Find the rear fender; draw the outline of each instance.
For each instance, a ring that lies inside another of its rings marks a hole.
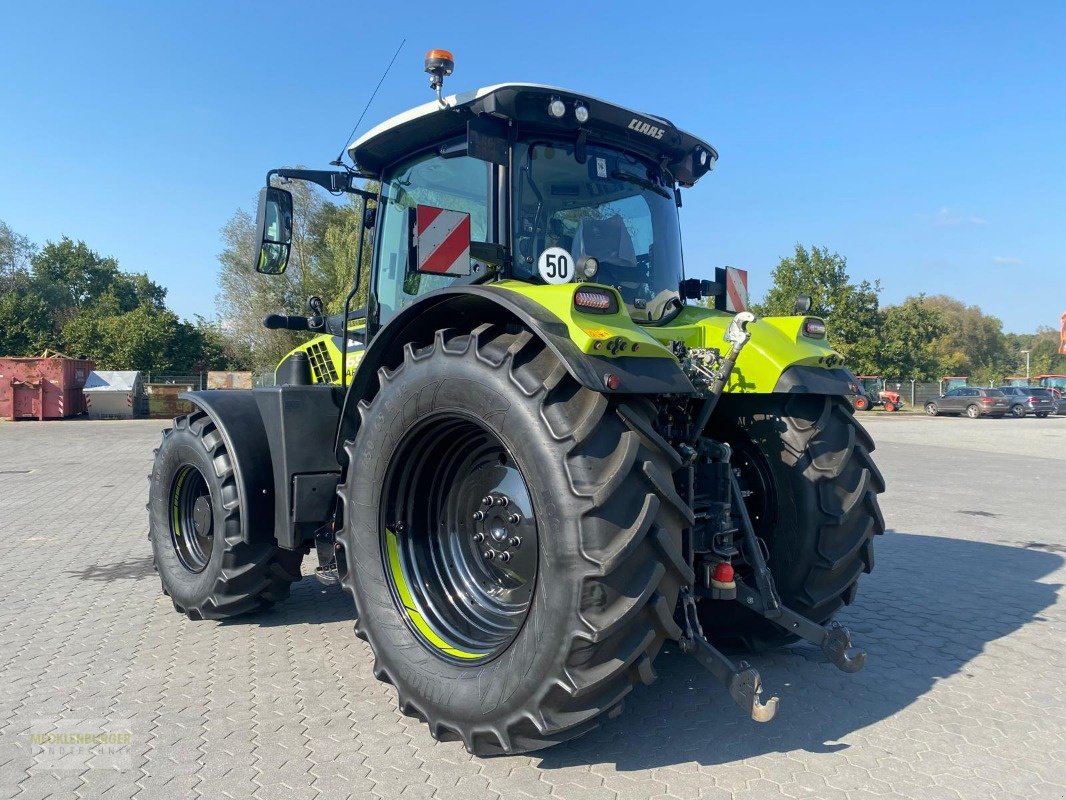
[[[603,394],[692,394],[695,390],[671,352],[629,319],[625,312],[601,315],[585,314],[574,309],[573,295],[583,284],[536,286],[516,281],[506,281],[489,285],[469,285],[449,287],[427,294],[400,311],[375,335],[364,354],[345,398],[335,446],[337,458],[343,462],[345,441],[353,439],[359,426],[358,403],[377,394],[379,368],[393,369],[402,362],[404,346],[410,342],[429,343],[438,329],[472,330],[483,323],[515,324],[529,329],[550,348],[580,384]],[[609,390],[605,382],[607,375],[618,375],[618,390]]]

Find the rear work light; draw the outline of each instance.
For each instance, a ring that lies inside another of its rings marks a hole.
[[[802,331],[805,336],[812,338],[824,338],[826,334],[826,326],[823,320],[816,318],[808,318],[803,321]]]
[[[575,308],[588,312],[597,313],[614,313],[618,310],[614,294],[608,291],[596,289],[584,288],[575,292],[574,297]]]

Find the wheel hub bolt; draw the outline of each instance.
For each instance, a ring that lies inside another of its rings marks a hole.
[[[519,524],[522,520],[521,514],[515,513],[511,513],[508,519],[511,524],[515,525]]]
[[[515,548],[520,548],[522,541],[520,537],[515,536],[515,537],[510,538],[509,542],[509,546]]]
[[[485,515],[483,511],[478,510],[474,512],[472,516],[474,521],[480,521],[484,519]]]
[[[487,507],[492,506],[494,501],[492,496],[485,496],[482,500],[482,504]]]
[[[396,521],[393,526],[395,533],[403,533],[406,529],[406,523],[403,521]]]
[[[505,495],[500,495],[495,498],[495,505],[502,507],[507,507],[509,503],[509,498]]]
[[[492,549],[488,549],[488,550],[484,552],[484,557],[488,560],[494,560],[497,554],[496,551]]]
[[[472,538],[474,542],[479,543],[485,539],[484,534],[480,532],[475,532]]]
[[[502,551],[499,555],[500,560],[503,562],[507,562],[510,560],[511,556],[508,551]]]

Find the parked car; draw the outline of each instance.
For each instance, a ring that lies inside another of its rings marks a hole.
[[[1062,415],[1066,415],[1066,391],[1056,387],[1047,387],[1048,389],[1055,399],[1057,407],[1056,413]]]
[[[926,403],[925,408],[926,413],[931,416],[964,414],[973,419],[983,416],[1001,418],[1010,411],[1010,402],[1007,396],[999,389],[971,387],[959,387]]]
[[[1010,404],[1010,412],[1016,417],[1023,417],[1030,413],[1042,418],[1057,412],[1058,404],[1051,389],[1032,387],[1005,386],[998,389],[1007,397]]]

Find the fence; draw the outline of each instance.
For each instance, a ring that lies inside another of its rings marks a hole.
[[[918,381],[910,379],[895,379],[889,378],[880,380],[879,389],[886,389],[899,392],[903,401],[913,407],[921,407],[931,400],[935,400],[947,391],[947,386],[941,381]],[[979,387],[980,383],[975,381],[971,385]]]

